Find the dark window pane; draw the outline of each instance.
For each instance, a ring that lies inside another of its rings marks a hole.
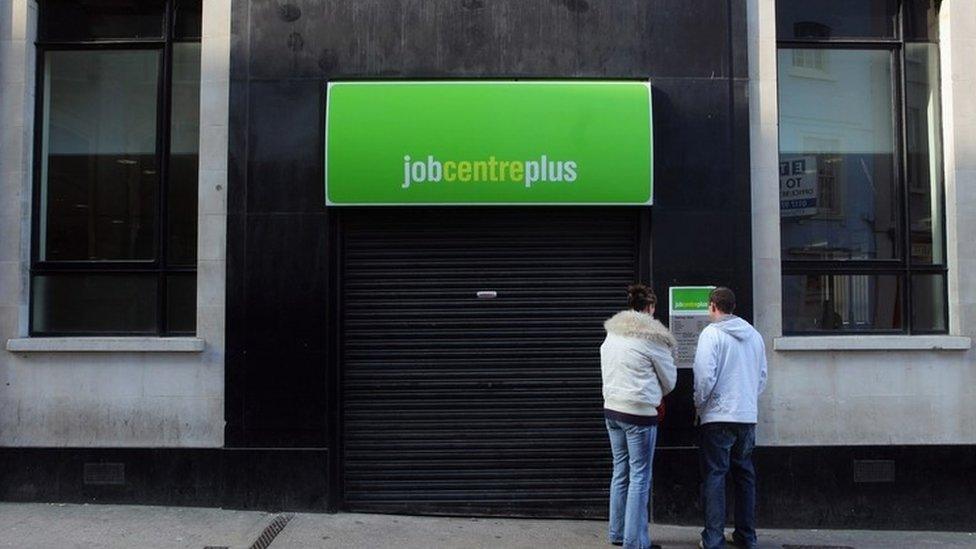
[[[201,38],[201,28],[202,12],[200,0],[180,0],[176,2],[175,15],[174,36],[176,40],[195,39]]]
[[[194,333],[196,326],[196,273],[182,273],[167,276],[167,292],[166,319],[169,333]]]
[[[912,275],[912,330],[920,332],[947,332],[946,290],[945,286],[946,280],[944,275]]]
[[[917,264],[945,264],[944,241],[943,167],[942,162],[941,119],[938,48],[935,44],[919,43],[910,43],[905,46],[907,176],[910,219],[912,261]]]
[[[171,141],[168,183],[168,259],[171,265],[194,265],[196,261],[197,235],[197,214],[200,84],[200,43],[174,43],[173,51]]]
[[[939,36],[939,28],[938,21],[940,0],[905,0],[904,7],[904,36],[906,40],[938,41]]]
[[[39,256],[40,260],[99,260],[152,259],[155,255],[154,231],[158,185],[156,143],[157,96],[159,52],[152,50],[124,51],[53,51],[45,53],[44,98],[41,187]]]
[[[850,332],[880,330],[902,330],[902,313],[903,309],[900,286],[900,277],[896,275],[784,275],[783,280],[783,320],[785,333],[820,332]]]
[[[778,53],[779,87],[781,213],[782,256],[784,260],[820,259],[857,260],[893,259],[900,257],[901,203],[895,176],[895,135],[893,123],[892,54],[885,50],[780,49]]]
[[[778,0],[776,4],[777,20],[777,39],[878,38],[894,38],[896,34],[898,0]]]
[[[163,38],[165,2],[161,0],[44,0],[40,3],[40,13],[39,36],[42,41],[82,41],[108,39]]]
[[[154,274],[58,274],[54,275],[36,275],[33,279],[33,332],[40,334],[50,333],[86,335],[120,333],[154,333],[157,328],[157,286],[158,276]]]

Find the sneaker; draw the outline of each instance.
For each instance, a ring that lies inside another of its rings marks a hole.
[[[733,547],[742,548],[748,548],[748,544],[743,540],[739,539],[733,533],[725,534],[725,538],[726,544]]]

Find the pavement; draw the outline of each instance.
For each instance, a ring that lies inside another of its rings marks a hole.
[[[613,549],[604,540],[604,521],[423,517],[343,513],[337,514],[273,513],[205,508],[102,505],[0,503],[0,546],[29,549],[94,548],[194,548],[198,549],[367,548],[535,548],[548,547]],[[764,549],[919,548],[976,548],[976,533],[812,530],[760,530],[760,547]],[[696,548],[699,528],[653,524],[651,530],[654,541],[666,548]]]

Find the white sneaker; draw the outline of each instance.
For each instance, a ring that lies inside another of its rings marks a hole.
[[[725,534],[725,541],[726,545],[736,547],[740,547],[733,540],[731,534]],[[704,549],[703,541],[699,539],[698,546],[699,549]]]

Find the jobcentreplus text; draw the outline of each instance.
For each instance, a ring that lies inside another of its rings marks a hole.
[[[538,182],[573,182],[577,180],[578,174],[577,162],[570,160],[551,161],[547,155],[541,155],[538,160],[499,160],[494,156],[490,156],[485,160],[452,160],[442,161],[429,154],[425,160],[413,160],[407,154],[403,160],[403,188],[409,188],[412,184],[446,182],[491,182],[508,183],[517,182],[529,187]]]

